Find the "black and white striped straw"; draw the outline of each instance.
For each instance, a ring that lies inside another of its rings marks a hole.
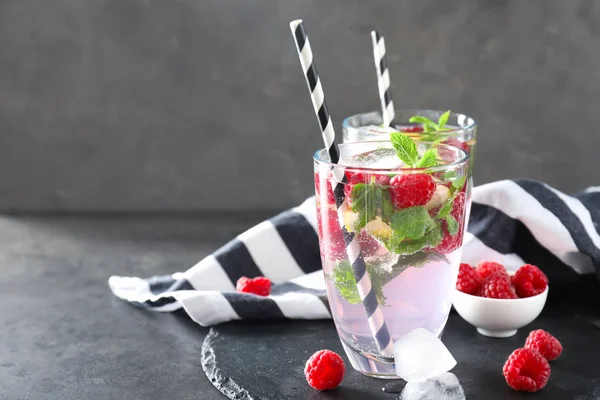
[[[344,215],[348,210],[348,206],[345,201],[344,184],[346,180],[343,168],[334,168],[333,173],[334,179],[332,183],[337,209],[338,217],[345,241],[348,259],[351,263],[362,303],[368,318],[368,322],[371,332],[380,351],[385,357],[393,357],[393,343],[382,312],[377,300],[375,291],[372,286],[361,251],[360,245],[354,232],[348,232],[344,223]],[[296,20],[289,23],[297,48],[300,61],[310,93],[313,105],[321,130],[325,146],[329,154],[332,163],[337,164],[340,158],[340,154],[335,138],[335,133],[328,109],[308,38],[302,20]]]
[[[378,31],[372,31],[371,34],[372,39],[374,60],[377,73],[378,87],[382,111],[383,125],[386,127],[390,126],[394,119],[395,115],[394,106],[391,94],[391,83],[386,60],[386,50],[384,36]]]

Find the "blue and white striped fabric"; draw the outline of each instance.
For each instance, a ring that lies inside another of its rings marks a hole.
[[[154,311],[170,312],[183,308],[195,322],[205,326],[241,319],[318,319],[331,318],[326,296],[317,238],[315,201],[313,196],[299,206],[284,212],[246,231],[185,272],[146,279],[114,276],[109,279],[110,288],[116,296],[133,304]],[[480,186],[473,190],[473,201],[469,226],[465,238],[462,261],[475,264],[481,260],[494,260],[502,263],[511,271],[526,263],[535,264],[544,270],[553,286],[575,285],[584,277],[600,276],[600,187],[594,187],[574,196],[568,196],[540,182],[528,180],[506,180]],[[271,295],[263,297],[235,292],[235,283],[240,276],[262,276],[270,278],[274,284]]]

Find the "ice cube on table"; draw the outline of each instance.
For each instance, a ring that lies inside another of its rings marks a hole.
[[[399,400],[466,400],[466,397],[458,379],[455,375],[449,372],[444,373],[421,382],[411,382],[407,383],[402,392]]]
[[[440,339],[424,328],[419,328],[412,331],[396,341],[394,345],[394,358],[396,373],[397,375],[408,382],[421,382],[451,370],[457,363],[449,351]]]

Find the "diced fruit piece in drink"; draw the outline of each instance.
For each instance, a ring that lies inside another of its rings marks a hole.
[[[364,229],[372,236],[378,239],[385,241],[389,239],[393,233],[392,229],[389,225],[382,221],[380,217],[376,217],[375,219],[367,223]]]
[[[430,210],[440,206],[447,201],[450,197],[450,190],[444,185],[438,184],[431,198],[425,205],[426,208]]]

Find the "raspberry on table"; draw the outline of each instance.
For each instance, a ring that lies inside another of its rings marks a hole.
[[[392,177],[389,183],[390,186],[389,191],[393,206],[397,209],[401,209],[416,206],[421,206],[427,204],[432,197],[436,188],[436,184],[430,174],[402,174]]]
[[[552,361],[558,358],[562,352],[563,348],[559,340],[546,331],[540,329],[530,332],[527,338],[524,347],[536,350],[548,361]]]
[[[477,293],[478,296],[489,298],[502,299],[518,299],[517,295],[511,283],[509,276],[505,272],[497,271],[483,280],[483,282]]]
[[[480,277],[484,279],[496,272],[500,272],[504,273],[508,278],[508,273],[503,265],[497,262],[489,261],[482,261],[476,266],[476,270]]]
[[[540,390],[546,386],[551,370],[549,363],[537,350],[526,348],[521,348],[514,351],[508,358],[503,368],[503,375],[506,381],[511,388],[517,391],[535,392]]]
[[[476,273],[475,269],[470,265],[466,263],[461,263],[459,268],[459,272],[456,286],[457,290],[458,290],[464,293],[474,295],[477,291],[481,285],[482,281],[481,277]]]
[[[545,274],[537,267],[527,263],[518,269],[513,278],[513,283],[519,297],[523,298],[535,296],[545,291],[548,284],[548,280]]]
[[[269,296],[271,289],[271,282],[268,278],[262,277],[250,278],[246,277],[242,277],[237,280],[236,286],[236,291],[244,293],[248,293],[255,294],[261,296]]]
[[[328,350],[319,350],[312,355],[308,360],[305,366],[304,373],[308,384],[315,389],[321,391],[333,389],[337,387],[342,382],[345,372],[345,365],[343,359],[335,352]]]

